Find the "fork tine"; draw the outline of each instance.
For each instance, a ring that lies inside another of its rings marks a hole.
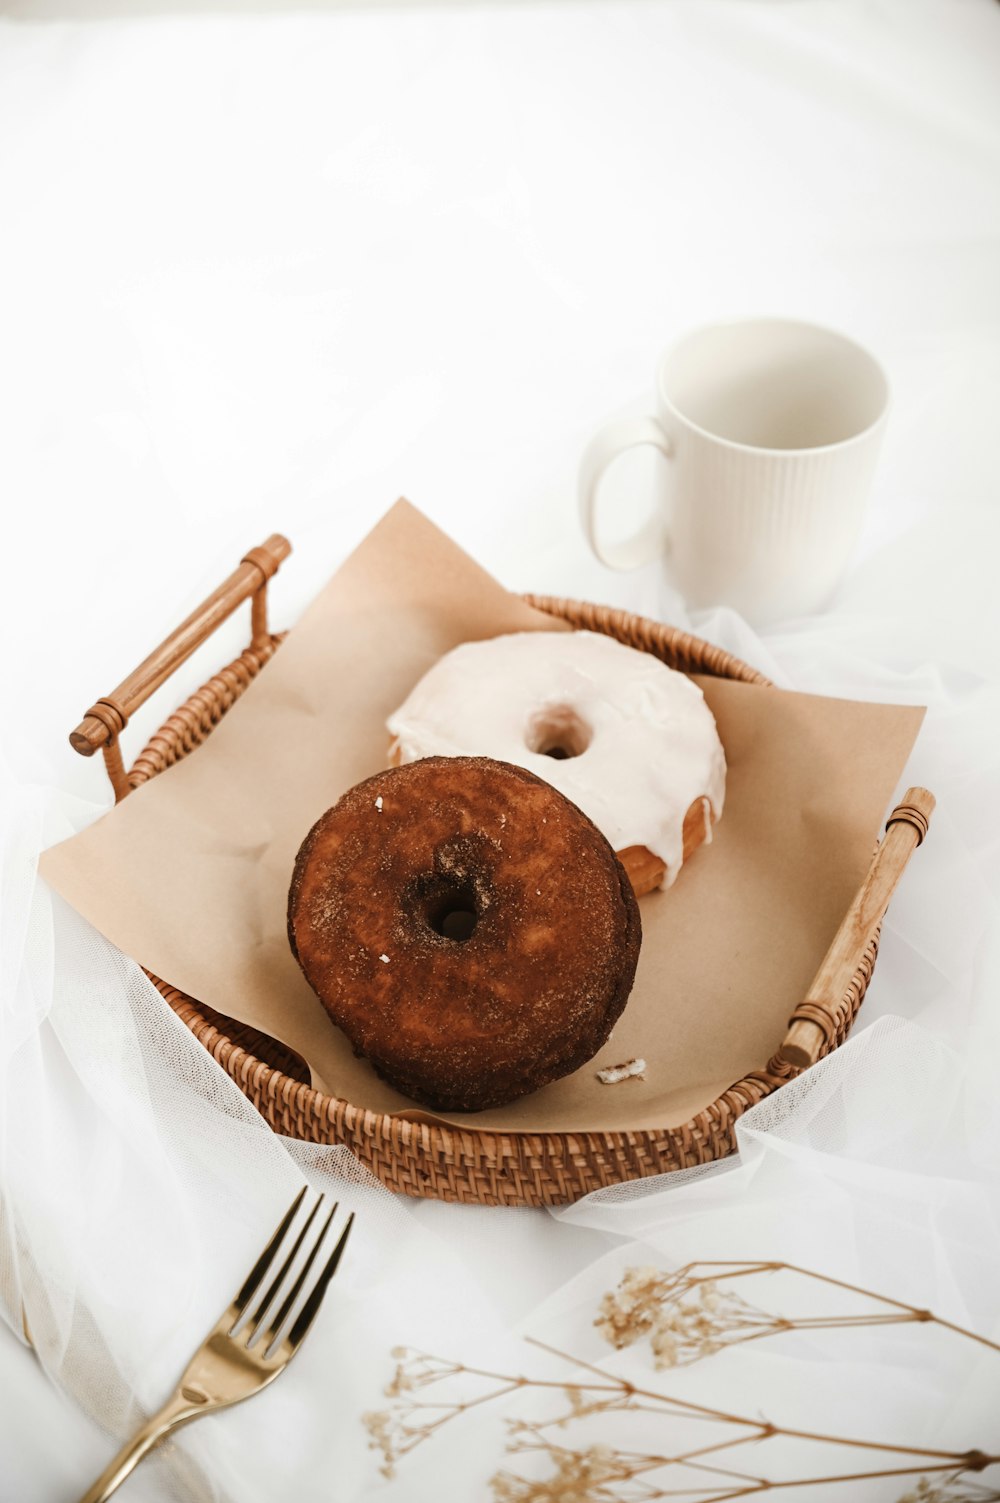
[[[354,1213],[351,1212],[331,1255],[316,1283],[294,1322],[287,1338],[293,1349],[297,1348],[307,1333],[318,1311],[327,1287],[336,1272],[354,1222]]]
[[[340,1204],[335,1202],[316,1239],[307,1259],[291,1288],[265,1334],[264,1341],[267,1351],[275,1343],[278,1333],[303,1287]]]
[[[301,1204],[306,1192],[307,1186],[303,1185],[264,1250],[251,1270],[233,1302],[240,1316],[244,1313],[247,1305],[259,1287]]]
[[[264,1318],[283,1283],[299,1251],[313,1221],[325,1197],[320,1194],[306,1220],[299,1232],[289,1253],[265,1294],[262,1302],[248,1323],[250,1334],[247,1344],[248,1347],[253,1344],[263,1325]]]

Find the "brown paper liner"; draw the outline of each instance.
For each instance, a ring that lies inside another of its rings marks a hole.
[[[562,624],[508,593],[408,504],[398,503],[333,577],[266,668],[198,751],[144,785],[87,830],[44,855],[45,878],[125,953],[218,1013],[280,1039],[308,1061],[315,1084],[371,1113],[427,1118],[356,1058],[302,978],[286,944],[284,903],[295,853],[311,823],[347,788],[385,764],[385,720],[436,658],[460,642],[515,630],[561,630]],[[643,947],[633,995],[605,1050],[577,1073],[505,1108],[457,1119],[466,1131],[611,1132],[681,1125],[773,1054],[865,872],[885,812],[922,719],[922,709],[829,699],[696,675],[717,721],[729,768],[726,808],[709,845],[695,853],[671,888],[642,899]],[[639,1055],[647,1060],[646,1076],[607,1088],[595,1071]]]

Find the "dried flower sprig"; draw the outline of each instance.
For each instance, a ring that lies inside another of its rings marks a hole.
[[[793,1322],[772,1316],[743,1300],[734,1290],[721,1290],[713,1279],[678,1283],[677,1277],[652,1268],[628,1269],[616,1291],[604,1295],[595,1325],[608,1342],[619,1349],[630,1345],[643,1336],[649,1336],[657,1368],[688,1365],[725,1347],[791,1328]]]
[[[1000,1492],[962,1478],[961,1474],[954,1474],[950,1477],[933,1481],[922,1477],[915,1487],[901,1496],[896,1503],[996,1503],[1000,1498]]]
[[[668,1499],[693,1503],[727,1503],[777,1489],[891,1478],[918,1478],[897,1503],[1000,1503],[1000,1490],[970,1479],[1000,1464],[1000,1455],[973,1449],[959,1452],[811,1432],[721,1410],[636,1385],[529,1337],[534,1345],[590,1373],[599,1381],[567,1382],[487,1371],[405,1348],[395,1348],[396,1370],[385,1390],[393,1405],[364,1417],[372,1447],[382,1452],[382,1473],[391,1477],[398,1460],[452,1419],[474,1407],[526,1389],[545,1391],[564,1402],[545,1419],[509,1421],[507,1453],[545,1459],[553,1470],[547,1478],[529,1477],[503,1469],[492,1480],[494,1503],[651,1503]],[[702,1263],[667,1272],[653,1268],[628,1270],[617,1289],[603,1297],[595,1324],[618,1349],[649,1335],[657,1368],[687,1365],[728,1346],[780,1332],[877,1324],[932,1323],[1000,1352],[998,1344],[912,1306],[796,1266],[772,1262]],[[902,1463],[878,1469],[777,1482],[729,1464],[735,1448],[781,1438],[873,1452]],[[592,1444],[577,1450],[556,1440],[553,1433],[575,1422],[625,1412],[700,1422],[713,1426],[700,1443],[670,1454],[643,1454]],[[814,1279],[877,1303],[883,1310],[789,1318],[759,1309],[725,1284],[732,1279],[781,1271]],[[446,1384],[442,1398],[423,1397],[421,1389]]]
[[[779,1262],[719,1262],[699,1261],[669,1272],[653,1268],[629,1268],[615,1291],[604,1295],[594,1324],[609,1343],[619,1349],[649,1336],[657,1369],[688,1365],[725,1348],[767,1336],[795,1331],[913,1323],[934,1324],[1000,1352],[1000,1344],[937,1317],[933,1313],[798,1266]],[[794,1274],[857,1295],[882,1307],[835,1315],[786,1318],[756,1307],[730,1288],[719,1287],[734,1279],[779,1272]]]
[[[539,1450],[557,1465],[556,1478],[564,1490],[550,1494],[562,1503],[630,1503],[633,1499],[685,1499],[708,1503],[746,1497],[786,1484],[720,1464],[719,1452],[782,1437],[906,1457],[907,1465],[802,1479],[796,1485],[942,1473],[938,1490],[942,1503],[963,1498],[954,1490],[960,1477],[1000,1464],[1000,1456],[975,1450],[955,1452],[933,1447],[916,1447],[801,1430],[713,1408],[637,1386],[538,1342],[533,1343],[578,1366],[589,1368],[604,1381],[568,1384],[488,1371],[409,1351],[401,1364],[407,1381],[398,1382],[399,1368],[386,1391],[396,1401],[390,1409],[364,1416],[373,1446],[383,1454],[383,1475],[393,1476],[397,1461],[448,1421],[482,1403],[528,1388],[560,1393],[567,1405],[548,1419],[513,1425],[508,1446],[510,1454]],[[579,1417],[642,1411],[727,1426],[726,1437],[669,1455],[625,1453],[606,1447],[576,1451],[553,1441],[550,1432]],[[487,1382],[478,1397],[433,1402],[413,1398],[408,1380],[414,1373],[416,1388],[461,1375]],[[543,1483],[504,1472],[497,1475],[511,1500],[548,1500]],[[692,1480],[679,1478],[666,1487],[643,1482],[641,1492],[635,1490],[643,1474],[670,1468],[685,1471]],[[987,1491],[982,1497],[1000,1503],[1000,1493]],[[586,1464],[571,1458],[590,1457]],[[946,1481],[953,1494],[941,1489]],[[928,1503],[939,1503],[932,1492]],[[626,1492],[617,1484],[630,1484]]]
[[[628,1499],[638,1501],[656,1495],[635,1490],[635,1475],[629,1456],[605,1445],[593,1445],[579,1451],[556,1445],[547,1440],[543,1449],[556,1470],[546,1479],[527,1478],[511,1472],[501,1471],[490,1481],[494,1503],[603,1503],[607,1500],[621,1500],[623,1496],[618,1484],[633,1484]],[[536,1449],[531,1446],[514,1444],[508,1447],[511,1451]]]
[[[401,1346],[391,1349],[396,1364],[393,1376],[384,1389],[385,1395],[395,1401],[389,1409],[364,1413],[361,1418],[369,1434],[369,1447],[382,1455],[381,1473],[389,1479],[394,1475],[397,1462],[448,1421],[473,1408],[511,1393],[528,1381],[487,1372]],[[459,1376],[484,1380],[481,1391],[471,1397],[461,1395],[440,1400],[424,1399],[419,1396],[422,1389]]]
[[[661,1488],[629,1473],[627,1458],[607,1447],[597,1446],[578,1452],[561,1449],[552,1452],[553,1471],[546,1478],[529,1478],[501,1470],[491,1482],[494,1503],[666,1503],[726,1503],[781,1488],[799,1488],[815,1484],[849,1481],[870,1481],[894,1475],[890,1471],[778,1482],[748,1478],[748,1485],[721,1492],[705,1487]],[[941,1479],[921,1478],[915,1487],[900,1496],[896,1503],[1000,1503],[1000,1492],[964,1481],[958,1473]]]

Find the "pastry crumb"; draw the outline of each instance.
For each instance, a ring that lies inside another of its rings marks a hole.
[[[609,1085],[617,1083],[629,1078],[644,1078],[647,1063],[641,1058],[634,1058],[628,1061],[618,1065],[605,1068],[596,1072],[597,1078],[604,1084]]]

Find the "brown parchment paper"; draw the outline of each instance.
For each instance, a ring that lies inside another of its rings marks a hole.
[[[283,1040],[309,1063],[315,1085],[369,1110],[428,1116],[377,1077],[328,1019],[289,952],[286,934],[286,892],[298,846],[313,823],[346,789],[387,764],[386,719],[437,657],[460,642],[525,629],[562,629],[504,589],[408,503],[399,501],[353,553],[302,617],[274,658],[197,752],[143,786],[82,833],[43,854],[44,878],[117,946],[156,974],[218,1011]],[[698,676],[719,728],[728,763],[727,803],[712,844],[698,851],[670,890],[641,899],[643,942],[634,990],[607,1046],[582,1070],[503,1109],[447,1118],[470,1128],[521,1130],[614,1130],[679,1125],[749,1071],[763,1067],[784,1036],[787,1019],[808,986],[869,864],[882,819],[923,717],[923,709],[841,701]],[[647,1061],[646,1077],[604,1087],[595,1071],[638,1055]]]

